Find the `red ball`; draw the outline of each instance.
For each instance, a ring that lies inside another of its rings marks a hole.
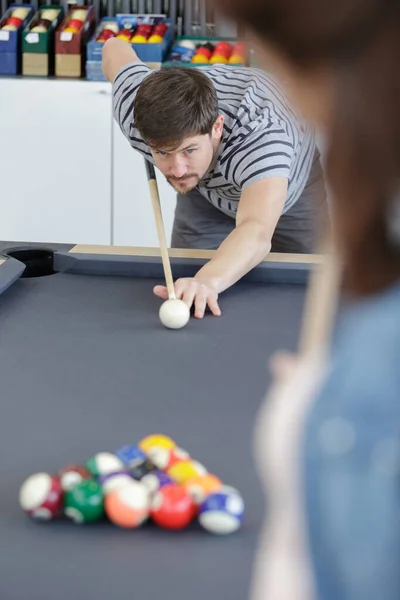
[[[58,472],[58,476],[60,480],[61,485],[64,491],[70,491],[74,486],[79,484],[83,481],[92,478],[92,474],[85,467],[78,465],[72,464],[63,468]]]
[[[237,42],[234,46],[232,51],[232,55],[237,55],[241,56],[246,57],[248,53],[248,48],[246,43],[244,42]]]
[[[182,487],[176,484],[171,484],[163,487],[157,492],[153,499],[150,513],[153,520],[159,527],[170,530],[180,530],[186,528],[192,521],[196,514],[196,508],[190,494]]]
[[[83,26],[83,22],[77,19],[72,19],[72,20],[68,22],[67,27],[70,27],[75,28],[79,31]]]
[[[224,41],[220,41],[222,42],[217,43],[215,47],[214,54],[226,56],[224,55],[227,53],[229,57],[232,51],[232,45],[228,42]]]
[[[38,473],[28,478],[23,484],[20,490],[19,499],[21,508],[31,517],[38,520],[50,520],[61,513],[63,501],[63,492],[60,480],[56,477],[54,477],[47,473]]]
[[[196,55],[200,55],[205,57],[208,61],[210,59],[212,55],[212,51],[209,48],[205,47],[201,47],[197,49],[196,54]]]
[[[135,32],[135,35],[142,35],[145,37],[149,37],[152,32],[153,28],[152,25],[146,24],[142,24],[138,26]]]
[[[105,41],[113,37],[115,37],[115,33],[112,31],[108,29],[103,29],[100,33],[97,38],[97,41]]]
[[[153,30],[153,34],[159,35],[163,37],[167,31],[168,29],[168,25],[164,23],[160,23],[156,25],[155,26]]]

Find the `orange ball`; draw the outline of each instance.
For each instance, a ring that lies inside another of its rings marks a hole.
[[[196,505],[199,505],[203,503],[207,496],[215,492],[220,489],[223,485],[222,481],[217,477],[212,474],[208,473],[204,475],[195,476],[184,483],[184,486],[193,499]]]
[[[116,489],[108,494],[105,499],[105,510],[108,517],[114,524],[122,528],[138,528],[145,522],[149,515],[150,505],[150,497],[147,489],[141,482],[132,481]]]
[[[210,64],[226,64],[228,63],[228,59],[224,56],[220,55],[213,55],[210,60]]]

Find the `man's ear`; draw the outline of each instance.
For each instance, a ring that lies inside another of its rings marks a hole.
[[[212,135],[213,139],[221,140],[223,133],[224,120],[224,116],[220,114],[214,124],[213,129]]]

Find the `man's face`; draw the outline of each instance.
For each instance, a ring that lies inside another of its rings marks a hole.
[[[222,136],[223,128],[223,117],[219,117],[215,124],[211,135],[201,135],[186,139],[178,148],[173,150],[165,148],[151,148],[156,165],[163,174],[174,189],[181,194],[186,194],[193,190],[199,183],[208,170],[213,160]]]

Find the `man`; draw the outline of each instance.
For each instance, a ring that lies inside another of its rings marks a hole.
[[[317,212],[325,207],[325,193],[321,166],[313,135],[309,129],[297,116],[274,79],[258,70],[215,66],[208,69],[173,67],[153,71],[140,61],[130,45],[121,40],[112,39],[106,42],[103,51],[103,73],[113,85],[115,118],[132,146],[157,166],[178,193],[172,240],[172,247],[217,249],[214,257],[192,278],[180,279],[175,284],[177,297],[195,308],[195,316],[202,319],[207,305],[214,315],[219,316],[218,295],[238,281],[265,258],[271,250],[275,252],[310,253],[315,249]],[[158,285],[154,291],[161,299],[167,299],[167,289]]]

